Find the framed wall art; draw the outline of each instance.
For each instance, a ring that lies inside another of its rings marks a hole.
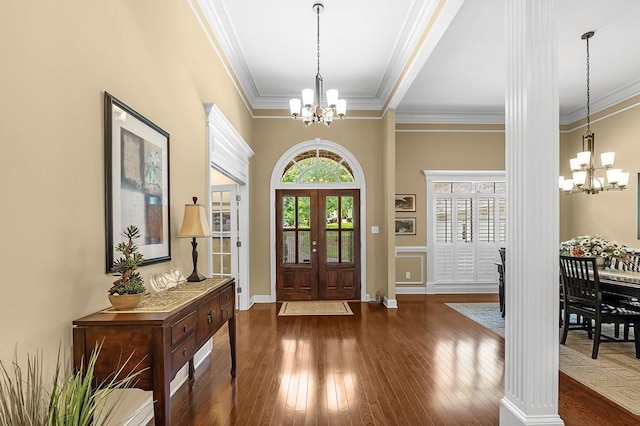
[[[395,194],[395,212],[416,212],[416,194]]]
[[[122,102],[105,92],[104,100],[105,114],[105,172],[106,268],[107,272],[112,272],[113,261],[117,258],[115,248],[124,239],[121,235],[123,229],[130,225],[136,225],[140,231],[141,237],[135,241],[143,255],[143,265],[171,260],[170,229],[169,154],[169,134]]]
[[[416,217],[407,217],[405,218],[395,218],[395,235],[416,235]]]

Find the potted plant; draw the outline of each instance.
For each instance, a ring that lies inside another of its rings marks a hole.
[[[110,301],[116,310],[132,309],[139,303],[140,299],[145,291],[143,280],[140,274],[136,270],[143,260],[143,255],[138,252],[138,248],[132,240],[140,237],[139,229],[134,225],[129,225],[121,235],[128,240],[118,244],[116,250],[123,255],[113,264],[113,268],[119,277],[108,291]]]
[[[133,373],[125,373],[131,357],[127,358],[112,376],[98,383],[94,379],[94,368],[102,346],[98,344],[92,352],[88,361],[79,371],[71,371],[61,358],[59,349],[52,385],[44,378],[42,352],[32,356],[27,354],[26,369],[20,366],[17,357],[8,367],[0,360],[0,425],[65,426],[73,425],[78,426],[108,425],[124,400],[125,394],[117,394],[113,392],[130,387],[144,370]]]

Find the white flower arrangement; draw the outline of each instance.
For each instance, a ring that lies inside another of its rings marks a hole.
[[[616,258],[623,262],[627,262],[629,258],[626,247],[615,241],[610,241],[603,237],[598,235],[586,235],[579,236],[561,243],[560,251],[562,255],[566,255],[580,257],[602,257],[605,261],[605,266],[609,266],[612,259]]]

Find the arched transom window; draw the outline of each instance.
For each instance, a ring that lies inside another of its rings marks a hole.
[[[346,160],[336,153],[326,150],[318,149],[314,149],[300,153],[287,164],[281,178],[281,183],[353,183],[355,180],[351,167]]]

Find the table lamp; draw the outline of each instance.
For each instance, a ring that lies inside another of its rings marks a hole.
[[[187,279],[190,282],[197,282],[202,281],[206,278],[197,271],[197,260],[198,258],[196,238],[212,237],[212,232],[207,221],[204,206],[197,203],[197,197],[193,197],[193,204],[185,204],[185,210],[182,225],[178,237],[185,238],[192,238],[192,249],[193,271]]]

